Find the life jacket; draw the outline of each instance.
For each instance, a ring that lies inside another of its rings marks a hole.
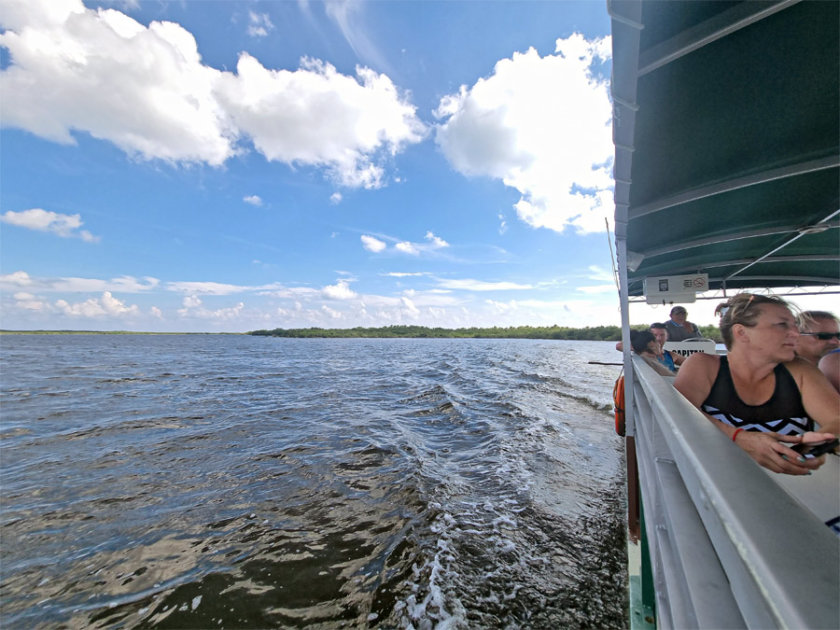
[[[615,431],[620,436],[625,436],[625,383],[623,374],[621,374],[615,382],[613,392],[615,423]]]

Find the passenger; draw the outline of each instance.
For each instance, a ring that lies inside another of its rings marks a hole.
[[[698,327],[693,323],[687,321],[687,312],[685,308],[681,306],[674,306],[670,312],[670,320],[665,323],[668,334],[668,341],[683,341],[688,339],[699,338],[701,337]]]
[[[641,331],[631,330],[630,334],[632,350],[641,357],[659,374],[667,376],[674,376],[673,372],[658,361],[657,354],[660,350],[659,345],[654,336],[650,331]]]
[[[824,374],[835,389],[840,393],[840,347],[830,352],[821,358],[817,368]]]
[[[682,364],[686,358],[678,353],[674,354],[664,349],[664,345],[668,340],[667,326],[663,323],[652,323],[650,329],[660,347],[660,351],[657,354],[657,360],[673,372],[676,372],[678,366]]]
[[[664,350],[664,344],[667,340],[667,332],[665,328],[665,324],[659,323],[652,323],[649,329],[655,338],[659,347],[655,354],[657,361],[666,367],[672,372],[676,372],[676,366],[680,365],[685,359],[682,355],[670,353],[669,351]],[[616,343],[616,350],[623,351],[623,343],[620,341]]]
[[[797,342],[796,355],[816,366],[822,357],[840,346],[840,329],[837,318],[832,313],[824,311],[804,311],[797,318],[800,336]]]
[[[815,443],[834,438],[840,431],[840,397],[814,366],[795,358],[796,341],[799,335],[795,320],[786,302],[778,297],[740,293],[715,310],[721,313],[720,330],[728,351],[728,357],[697,352],[686,359],[673,385],[724,433],[761,465],[777,473],[804,475],[822,465],[825,456],[806,460],[787,447],[800,442]],[[814,421],[818,422],[822,432],[814,433]]]

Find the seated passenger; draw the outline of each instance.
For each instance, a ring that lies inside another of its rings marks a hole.
[[[664,344],[667,340],[667,332],[665,328],[665,324],[657,323],[652,323],[649,329],[658,344],[658,348],[655,353],[657,361],[666,367],[672,372],[676,372],[676,366],[681,365],[685,358],[679,354],[673,354],[663,348]],[[616,343],[616,350],[623,351],[623,343],[620,341]],[[631,338],[633,333],[631,329]]]
[[[830,352],[821,358],[818,365],[819,370],[824,374],[835,389],[840,393],[840,348]]]
[[[820,442],[835,437],[840,431],[840,396],[815,367],[795,357],[798,328],[787,303],[778,297],[741,293],[718,307],[716,313],[721,312],[720,330],[728,351],[728,356],[695,353],[687,359],[678,373],[674,386],[724,433],[761,465],[775,472],[803,475],[822,465],[824,457],[805,459],[789,449],[788,445]],[[814,421],[820,424],[821,433],[815,433]]]
[[[654,336],[661,350],[657,353],[657,359],[671,371],[676,372],[677,366],[681,365],[686,358],[678,353],[672,353],[664,349],[664,345],[668,340],[667,325],[662,323],[654,323],[650,325],[650,331]]]
[[[645,360],[657,373],[667,376],[674,376],[673,372],[659,362],[656,355],[659,350],[659,346],[653,334],[649,331],[642,331],[630,330],[631,347],[634,352]]]
[[[840,329],[837,318],[832,313],[824,311],[806,311],[799,314],[797,321],[799,328],[800,336],[797,342],[796,355],[816,366],[822,357],[840,346]]]
[[[668,334],[668,341],[683,341],[689,339],[698,338],[702,337],[697,326],[693,323],[687,321],[687,312],[685,308],[681,306],[674,306],[670,312],[670,320],[665,323]]]

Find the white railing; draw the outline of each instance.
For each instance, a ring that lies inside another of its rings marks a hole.
[[[840,628],[840,539],[822,522],[785,491],[750,458],[720,432],[705,417],[672,387],[672,379],[662,378],[637,357],[633,357],[633,419],[627,431],[634,430],[646,531],[655,586],[657,626],[663,628]]]

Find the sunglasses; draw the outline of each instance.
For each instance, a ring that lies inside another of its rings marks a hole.
[[[814,336],[821,340],[825,340],[836,339],[840,340],[840,332],[835,333],[833,332],[800,332],[800,335],[805,335]]]

